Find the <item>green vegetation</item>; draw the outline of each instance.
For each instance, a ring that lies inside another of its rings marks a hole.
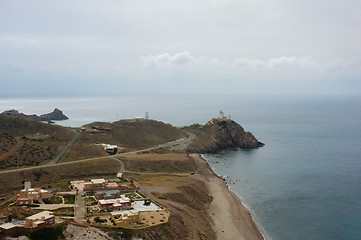
[[[52,228],[45,228],[38,231],[30,234],[27,236],[29,239],[30,240],[61,240],[66,239],[63,234],[63,230],[67,229],[65,224]]]
[[[95,216],[94,221],[98,223],[103,223],[108,221],[105,219],[101,219],[100,217],[96,217]]]
[[[75,195],[65,195],[64,197],[63,195],[65,202],[64,200],[65,204],[74,204],[75,200]]]
[[[86,200],[86,204],[87,206],[96,205],[97,203],[97,201],[95,200],[93,196],[87,196],[85,200]]]
[[[228,124],[227,123],[226,121],[220,121],[216,123],[218,124],[217,125],[223,128],[224,129],[226,129]]]
[[[46,204],[58,204],[62,203],[62,198],[58,196],[52,196],[52,197],[45,199],[43,199],[43,202]]]
[[[203,233],[199,232],[198,231],[198,235],[200,240],[204,240],[209,239],[207,235]]]
[[[10,150],[16,143],[17,142],[15,138],[13,136],[6,133],[0,133],[0,146],[1,146],[0,150],[0,154],[3,154]]]

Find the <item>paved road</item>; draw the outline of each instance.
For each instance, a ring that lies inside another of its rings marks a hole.
[[[75,130],[72,130],[76,133],[75,134],[74,138],[65,145],[65,146],[58,155],[58,156],[49,162],[43,165],[52,165],[56,164],[65,153],[76,140],[79,136],[79,132]]]
[[[70,162],[51,164],[42,165],[38,166],[28,167],[9,170],[0,171],[0,174],[5,173],[16,172],[20,171],[37,169],[42,168],[57,166],[67,165],[81,162],[85,162],[95,160],[104,159],[108,158],[115,159],[119,162],[121,163],[121,168],[125,169],[124,168],[124,163],[120,160],[116,158],[132,154],[136,154],[139,153],[153,150],[166,147],[170,147],[175,146],[180,144],[184,144],[188,143],[194,139],[195,135],[191,133],[187,132],[188,136],[189,137],[180,139],[170,142],[153,147],[145,149],[133,151],[131,152],[122,153],[110,156],[103,157],[87,158],[89,159],[78,160]]]
[[[74,209],[74,220],[79,223],[83,223],[83,220],[85,220],[86,210],[85,204],[85,200],[83,196],[82,197],[83,192],[82,188],[81,190],[80,188],[75,196]]]
[[[121,166],[120,170],[119,171],[120,174],[122,174],[124,170],[124,162],[117,158],[113,156],[108,157],[111,158],[119,162]]]
[[[133,151],[131,152],[122,153],[113,155],[113,157],[119,157],[144,152],[155,150],[161,148],[171,147],[174,146],[188,143],[192,141],[195,137],[195,136],[193,133],[187,132],[188,136],[187,138],[183,138],[179,139],[169,142],[153,147],[145,149]]]

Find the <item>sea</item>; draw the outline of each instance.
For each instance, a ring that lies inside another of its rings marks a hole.
[[[245,130],[253,133],[265,146],[258,149],[232,149],[216,154],[207,154],[203,155],[215,173],[223,177],[232,191],[238,196],[249,210],[267,239],[294,240],[316,239],[355,240],[361,239],[361,96],[225,96],[129,96],[66,98],[0,98],[0,112],[11,109],[16,109],[27,114],[41,114],[50,112],[55,108],[59,108],[70,119],[56,124],[77,127],[96,121],[105,121],[109,122],[143,116],[148,112],[149,118],[166,122],[180,127],[197,123],[204,124],[213,117],[217,117],[221,109],[229,117],[243,126]]]

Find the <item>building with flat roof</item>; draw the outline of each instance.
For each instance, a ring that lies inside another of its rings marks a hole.
[[[131,201],[129,198],[125,197],[120,197],[122,198],[110,199],[104,199],[98,200],[99,206],[102,208],[104,208],[112,210],[121,210],[130,209],[131,207]]]
[[[26,218],[24,226],[30,228],[35,228],[40,225],[50,225],[54,223],[55,221],[55,217],[53,212],[48,211],[44,211],[33,215]]]
[[[117,190],[115,189],[124,190],[135,190],[139,189],[139,186],[134,182],[122,182],[121,183],[119,179],[111,179],[107,180],[103,179],[91,179],[90,182],[84,182],[83,184],[84,186],[83,190],[86,191],[108,190]],[[73,181],[69,183],[74,187],[76,187],[78,181]]]
[[[127,210],[123,211],[117,211],[111,212],[111,216],[116,225],[120,227],[128,227],[132,224],[138,222],[139,222],[139,211],[135,210]]]
[[[168,221],[170,214],[168,210],[164,209],[152,202],[148,200],[149,201],[136,201],[132,202],[132,209],[128,210],[124,210],[114,211],[110,213],[113,220],[117,227],[130,228],[140,223],[147,227],[161,224]]]
[[[94,190],[101,189],[105,188],[106,184],[106,180],[104,179],[91,179],[90,182],[85,182],[84,185],[84,191],[89,191]]]
[[[34,201],[38,202],[40,200],[48,198],[52,196],[52,195],[49,191],[39,188],[31,188],[31,183],[29,182],[25,182],[24,185],[24,189],[19,192],[16,197],[15,202],[16,205],[29,205],[34,203]]]
[[[48,211],[44,211],[39,213],[38,213],[28,217],[25,219],[25,223],[19,224],[7,223],[0,225],[0,235],[3,236],[11,236],[15,235],[31,233],[51,225],[55,223],[55,217],[53,213],[53,212]]]
[[[12,223],[5,223],[1,225],[0,226],[0,236],[11,236],[16,234],[23,231],[22,230],[24,227],[21,225],[16,225]]]

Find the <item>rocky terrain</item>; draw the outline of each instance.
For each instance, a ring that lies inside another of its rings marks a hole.
[[[44,121],[50,121],[54,120],[55,121],[66,120],[69,118],[63,114],[62,111],[56,108],[55,108],[53,112],[46,114],[40,115],[40,119]]]
[[[63,114],[62,111],[56,108],[55,108],[53,112],[45,114],[38,116],[36,114],[28,115],[25,114],[20,112],[19,111],[14,109],[5,111],[0,114],[4,115],[8,115],[15,116],[21,118],[29,119],[39,121],[46,121],[50,123],[52,123],[53,119],[55,121],[66,120],[69,118]]]
[[[263,142],[258,141],[256,137],[250,132],[246,132],[242,126],[235,122],[227,118],[214,118],[208,122],[204,125],[196,124],[184,128],[184,130],[194,133],[197,136],[188,148],[188,152],[203,153],[213,153],[236,147],[245,148],[256,148],[264,146]]]

